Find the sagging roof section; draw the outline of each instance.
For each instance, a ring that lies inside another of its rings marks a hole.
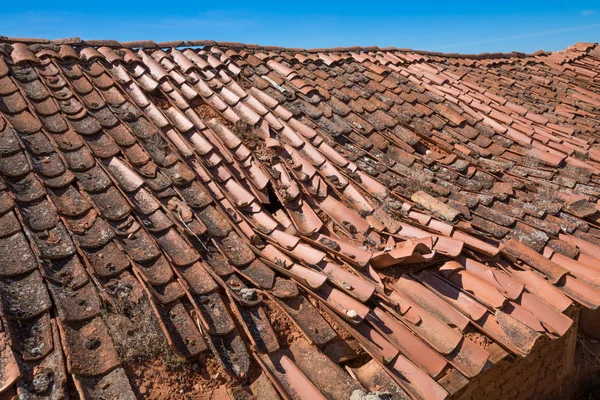
[[[0,320],[0,392],[37,394],[34,374],[52,370],[52,383],[42,395],[54,399],[64,393],[68,374],[83,398],[135,398],[119,359],[111,332],[101,311],[104,305],[145,304],[156,317],[172,349],[186,358],[212,351],[228,374],[242,378],[256,362],[283,398],[347,398],[359,386],[339,364],[364,350],[373,360],[351,373],[365,388],[376,388],[383,381],[398,398],[443,399],[508,352],[525,358],[537,343],[562,337],[573,323],[564,313],[574,303],[594,309],[600,305],[600,217],[599,80],[600,52],[595,44],[579,44],[557,53],[453,55],[387,48],[289,49],[207,41],[163,43],[0,38]],[[262,304],[267,299],[280,306],[305,336],[289,346],[279,341]]]

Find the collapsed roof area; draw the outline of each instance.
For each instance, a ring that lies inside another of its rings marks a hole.
[[[445,399],[508,353],[525,358],[534,348],[564,335],[574,322],[565,314],[572,305],[593,309],[600,305],[600,51],[595,44],[579,44],[557,53],[456,55],[387,48],[289,49],[207,41],[161,43],[0,38],[0,399],[18,395],[42,399],[62,399],[70,381],[85,399],[133,399],[140,395],[122,368],[121,342],[109,317],[116,312],[127,322],[146,309],[157,322],[172,351],[188,359],[211,353],[221,369],[260,398],[348,399],[355,390],[384,388],[396,399]],[[271,317],[276,308],[298,334],[290,338]],[[130,328],[127,335],[135,341],[142,331]]]

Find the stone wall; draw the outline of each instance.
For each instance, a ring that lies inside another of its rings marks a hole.
[[[499,362],[469,382],[465,389],[456,393],[451,399],[456,400],[501,400],[563,399],[570,398],[578,388],[575,370],[575,359],[579,313],[579,309],[574,307],[567,313],[575,322],[573,326],[562,338],[554,340],[543,338],[538,342],[528,357],[524,358],[510,356]]]

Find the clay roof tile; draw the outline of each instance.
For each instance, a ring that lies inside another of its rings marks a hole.
[[[235,376],[248,373],[252,356],[270,373],[276,389],[305,395],[299,388],[308,388],[315,396],[350,398],[354,381],[335,363],[363,348],[393,384],[410,395],[423,398],[444,398],[450,376],[476,377],[493,357],[483,344],[470,340],[470,325],[476,325],[485,341],[525,357],[542,335],[563,336],[573,323],[564,313],[572,302],[591,309],[600,306],[597,271],[600,248],[596,227],[600,151],[594,147],[600,96],[594,86],[595,46],[577,45],[565,53],[456,55],[390,48],[362,47],[302,50],[213,41],[129,42],[0,38],[12,54],[0,59],[0,266],[0,292],[5,310],[0,326],[12,326],[6,334],[0,329],[0,357],[4,357],[3,335],[8,335],[16,358],[66,357],[64,374],[71,374],[82,397],[134,398],[125,365],[121,365],[113,331],[100,317],[99,293],[111,303],[130,295],[143,300],[173,351],[188,358],[212,350],[220,367]],[[30,387],[30,375],[14,373],[11,361],[0,365],[0,391]],[[266,318],[265,298],[296,322],[288,329]],[[335,386],[312,370],[315,365],[340,377]],[[321,346],[317,348],[293,339],[303,334]],[[39,301],[32,304],[19,288],[35,293]],[[333,320],[344,333],[342,340],[327,322]],[[13,335],[15,317],[25,329]],[[282,349],[277,336],[295,342]],[[49,366],[57,377],[62,361]],[[62,346],[50,346],[60,331]],[[41,354],[30,345],[44,342]]]

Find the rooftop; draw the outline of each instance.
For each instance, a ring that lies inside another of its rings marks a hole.
[[[82,398],[134,399],[140,390],[127,378],[123,357],[131,343],[145,340],[143,314],[155,321],[173,353],[196,361],[211,357],[233,386],[248,387],[257,397],[303,399],[346,399],[361,385],[369,390],[383,382],[396,398],[445,399],[508,354],[525,358],[534,348],[564,335],[574,322],[566,315],[573,304],[596,310],[600,300],[600,47],[583,42],[559,52],[458,55],[389,48],[290,49],[208,41],[132,42],[0,38],[0,360],[0,398],[16,393],[61,398],[71,380]],[[363,353],[366,365],[347,364]]]

